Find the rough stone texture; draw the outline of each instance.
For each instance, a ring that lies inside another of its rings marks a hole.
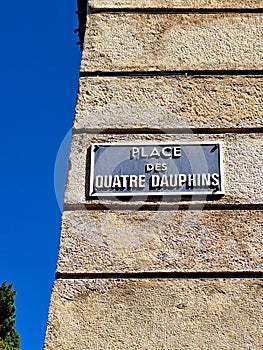
[[[157,14],[155,9],[195,9],[262,8],[262,0],[207,0],[128,1],[90,0],[89,5],[92,9],[117,8],[152,9],[152,13],[95,13],[88,16],[81,68],[82,72],[129,72],[151,72],[152,77],[138,78],[119,77],[111,78],[81,78],[78,98],[64,203],[67,210],[63,214],[57,272],[61,274],[101,273],[104,279],[85,279],[57,280],[53,286],[44,350],[84,350],[88,349],[153,350],[257,350],[263,348],[262,293],[263,281],[258,279],[132,279],[107,279],[103,273],[162,272],[190,272],[207,272],[211,278],[212,272],[262,271],[262,213],[258,210],[262,204],[262,134],[241,134],[239,128],[262,128],[262,76],[206,76],[192,77],[184,76],[156,77],[154,71],[187,71],[192,70],[217,71],[261,70],[263,61],[262,40],[262,14],[243,13],[185,14]],[[87,149],[94,142],[151,142],[206,141],[224,141],[225,196],[211,200],[194,196],[191,202],[182,197],[121,201],[117,199],[86,199],[86,182],[89,176]],[[199,130],[212,128],[219,134],[192,134],[191,127]],[[167,131],[172,134],[146,134],[150,129]],[[176,134],[177,129],[188,128],[189,134]],[[119,129],[127,129],[130,134],[118,134]],[[116,134],[105,134],[105,129],[116,130]],[[104,128],[104,134],[96,135],[100,130]],[[80,134],[87,129],[91,134]],[[132,135],[139,128],[141,133]],[[102,208],[115,210],[96,210]]]
[[[230,210],[204,211],[113,211],[80,211],[64,212],[62,221],[61,238],[57,268],[57,272],[64,273],[95,273],[165,271],[193,272],[208,271],[263,271],[262,253],[263,247],[262,233],[263,229],[263,217],[261,211],[236,211]]]
[[[262,327],[262,290],[263,284],[261,280],[208,280],[147,279],[143,280],[58,280],[53,287],[45,345],[44,350],[100,350],[104,349],[155,350],[197,350],[204,349],[217,350],[221,349],[228,350],[261,350],[263,346]]]
[[[121,201],[113,197],[98,200],[93,198],[86,200],[85,186],[85,182],[88,177],[88,173],[86,173],[87,155],[87,150],[91,143],[146,142],[168,142],[189,141],[194,142],[214,140],[215,141],[224,141],[223,151],[225,190],[225,195],[220,199],[210,201],[197,196],[193,196],[192,202],[186,202],[190,207],[196,203],[201,206],[207,203],[211,206],[215,207],[222,204],[230,205],[235,204],[262,204],[262,193],[261,189],[262,179],[262,158],[263,138],[263,134],[229,134],[197,135],[193,134],[185,135],[176,134],[172,135],[161,135],[157,134],[139,135],[111,135],[103,134],[99,135],[77,134],[73,136],[69,164],[69,168],[64,200],[64,204],[78,204],[81,206],[85,204],[93,206],[101,204],[107,208],[126,207],[131,206],[134,210],[144,206],[147,199],[147,205],[151,205],[161,209],[165,208],[166,204],[175,209],[179,204],[183,203],[183,199],[178,196],[163,197],[156,200],[145,197],[143,201],[134,200],[126,201]]]
[[[262,98],[263,82],[263,76],[175,76],[171,77],[142,77],[138,78],[120,77],[107,78],[103,77],[93,78],[80,78],[79,92],[77,101],[74,128],[95,130],[106,129],[130,129],[137,128],[161,130],[188,128],[251,128],[263,126]]]
[[[263,0],[123,0],[119,1],[109,0],[89,0],[89,6],[94,9],[115,8],[125,8],[160,9],[173,9],[188,8],[192,9],[207,8],[246,8],[263,8]]]
[[[184,70],[219,70],[262,69],[263,55],[262,45],[263,19],[262,14],[160,14],[94,14],[88,16],[87,28],[85,37],[84,48],[81,66],[81,71],[130,71],[173,70],[177,71]]]

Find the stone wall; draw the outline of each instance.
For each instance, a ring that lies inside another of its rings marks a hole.
[[[262,123],[263,48],[262,43],[262,0],[202,0],[136,1],[90,0],[80,72],[79,89],[76,106],[62,220],[56,279],[52,291],[44,350],[125,349],[192,350],[207,349],[263,349],[262,328],[262,233],[263,229],[262,206]],[[115,198],[100,199],[88,197],[89,159],[88,149],[92,143],[206,141],[223,141],[223,152],[225,195],[215,199],[196,196],[185,198],[181,196],[122,200]]]

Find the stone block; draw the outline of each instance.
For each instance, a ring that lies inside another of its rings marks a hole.
[[[216,350],[220,349],[229,350],[261,350],[263,346],[262,329],[263,325],[262,316],[262,280],[255,280],[251,279],[221,280],[136,279],[102,280],[58,280],[53,287],[44,350],[100,350],[104,349],[155,350],[159,349],[172,350],[190,349],[195,350],[205,349]]]
[[[175,272],[259,271],[263,270],[262,252],[263,248],[262,234],[263,228],[263,219],[261,211],[237,210],[210,210],[142,211],[106,211],[78,210],[63,213],[57,272],[62,273],[121,273],[144,272]]]
[[[262,48],[263,20],[262,14],[238,14],[234,13],[208,14],[149,14],[119,13],[117,14],[92,14],[88,16],[87,27],[84,44],[84,48],[81,65],[81,71],[94,72],[107,71],[105,72],[132,71],[146,72],[157,71],[220,70],[262,70],[263,54]]]
[[[79,90],[77,101],[74,128],[79,129],[98,130],[130,130],[134,129],[155,130],[195,129],[210,128],[220,129],[225,128],[230,129],[263,127],[262,98],[263,80],[262,76],[178,76],[168,77],[160,76],[158,77],[114,77],[110,78],[102,77],[84,77],[80,79]]]
[[[182,9],[201,9],[205,8],[210,9],[228,9],[237,8],[241,9],[248,8],[254,9],[263,7],[262,0],[209,0],[211,1],[203,0],[139,0],[123,0],[119,1],[111,0],[90,0],[89,5],[91,9],[135,9],[171,9],[175,10]]]
[[[65,205],[69,208],[74,204],[83,209],[85,205],[92,207],[102,206],[111,209],[130,207],[134,209],[150,206],[156,209],[178,208],[179,205],[185,205],[191,209],[196,205],[199,208],[204,206],[215,208],[222,205],[228,206],[242,204],[262,204],[262,193],[261,189],[262,177],[262,158],[263,134],[233,134],[229,133],[227,134],[161,134],[136,134],[76,134],[73,136],[69,161],[69,168],[64,200]],[[187,201],[182,197],[178,196],[162,197],[158,199],[153,199],[150,197],[145,197],[142,202],[135,198],[125,201],[115,197],[95,199],[97,197],[87,198],[88,190],[89,174],[88,169],[90,164],[87,155],[89,154],[88,149],[92,143],[140,143],[181,142],[223,141],[223,153],[225,194],[223,197],[212,200],[203,197],[193,196],[192,201]]]

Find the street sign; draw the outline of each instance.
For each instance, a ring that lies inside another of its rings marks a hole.
[[[116,144],[93,144],[91,147],[91,159],[89,191],[89,195],[98,197],[103,196],[134,196],[151,195],[155,196],[164,195],[188,195],[201,194],[214,196],[223,194],[222,153],[222,144],[218,142],[186,143],[179,143],[172,143]]]

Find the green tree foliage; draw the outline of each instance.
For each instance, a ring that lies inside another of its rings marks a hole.
[[[10,349],[4,342],[0,340],[0,350],[9,350]]]
[[[0,287],[0,350],[20,350],[20,339],[18,334],[15,329],[15,306],[14,304],[16,293],[13,289],[13,285],[11,283],[9,286],[5,280]]]

